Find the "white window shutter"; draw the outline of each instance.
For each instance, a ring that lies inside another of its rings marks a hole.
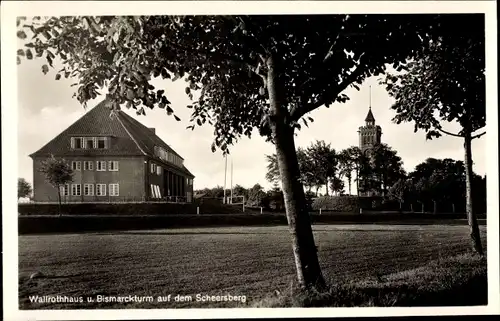
[[[75,138],[73,137],[71,137],[71,148],[74,149],[75,149]]]

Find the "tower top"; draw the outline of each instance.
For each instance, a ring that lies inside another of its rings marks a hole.
[[[374,125],[375,121],[375,119],[371,110],[371,84],[369,87],[369,110],[367,115],[365,119],[365,121],[367,124],[368,125]]]
[[[374,123],[375,121],[375,119],[371,110],[371,106],[370,105],[368,113],[365,119],[366,122],[369,122]]]

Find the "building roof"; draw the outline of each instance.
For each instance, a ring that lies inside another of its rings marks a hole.
[[[369,122],[374,122],[375,120],[375,119],[371,110],[371,107],[370,107],[367,115],[365,119],[366,122],[371,121]]]
[[[167,165],[182,171],[189,176],[194,177],[184,165],[180,167],[173,164],[164,162],[155,155],[155,146],[159,146],[183,159],[178,153],[177,153],[151,130],[121,110],[117,110],[111,111],[106,100],[104,100],[87,112],[79,119],[37,151],[29,156],[34,157],[54,155],[59,156],[148,156],[156,159]],[[86,136],[103,136],[112,137],[112,143],[108,149],[71,149],[70,137],[84,137]]]

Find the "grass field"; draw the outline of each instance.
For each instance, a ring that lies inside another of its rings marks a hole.
[[[285,291],[296,278],[289,234],[285,226],[251,227],[200,228],[49,235],[19,235],[19,297],[21,309],[104,308],[162,308],[251,306],[265,299],[276,295],[276,290]],[[324,276],[329,284],[338,284],[356,280],[368,282],[382,278],[396,279],[401,283],[405,278],[414,278],[416,272],[408,273],[400,272],[413,269],[469,251],[468,226],[427,225],[423,226],[401,225],[314,225],[314,232]],[[154,296],[154,302],[110,303],[99,302],[69,303],[31,303],[29,296],[45,296],[92,297],[96,299],[97,295],[112,296]],[[246,295],[246,303],[219,303],[195,302],[196,294],[211,295]],[[173,302],[176,294],[192,296],[193,302]],[[170,302],[157,302],[157,297],[172,295]],[[43,272],[43,277],[32,279],[28,278],[36,271]],[[485,244],[486,230],[481,225],[482,239]]]

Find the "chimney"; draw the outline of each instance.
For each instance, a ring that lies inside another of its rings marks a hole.
[[[151,131],[152,131],[153,134],[155,134],[155,128],[147,128]]]

